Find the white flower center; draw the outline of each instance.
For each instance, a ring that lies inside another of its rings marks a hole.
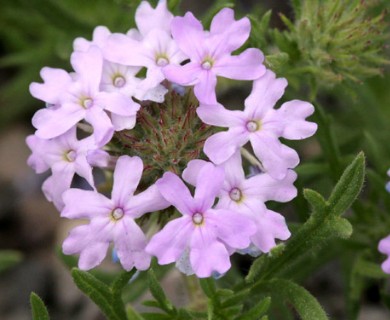
[[[169,60],[167,58],[163,57],[159,57],[158,59],[157,57],[156,63],[158,66],[163,67],[169,64]]]
[[[201,65],[202,69],[206,70],[210,70],[212,67],[212,62],[208,60],[204,61]]]
[[[126,80],[123,76],[119,75],[120,76],[116,76],[113,80],[113,85],[117,88],[121,88],[126,84]]]
[[[241,200],[242,198],[242,194],[241,190],[237,188],[234,188],[230,190],[229,195],[232,200],[237,202]]]
[[[84,100],[83,98],[81,105],[82,103],[82,106],[86,109],[90,109],[88,108],[92,107],[93,103],[93,100],[90,98],[85,98]]]
[[[115,208],[111,213],[111,217],[115,220],[119,220],[124,216],[124,212],[123,209],[118,207],[119,208]]]
[[[192,217],[192,219],[194,223],[194,224],[199,225],[201,225],[202,224],[204,219],[202,214],[200,213],[195,213]]]
[[[248,121],[246,125],[246,127],[249,132],[253,132],[258,131],[260,127],[258,122],[254,121]]]
[[[76,159],[77,155],[75,151],[73,150],[68,151],[65,155],[65,159],[69,162],[74,162]]]

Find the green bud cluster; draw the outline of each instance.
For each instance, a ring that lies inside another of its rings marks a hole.
[[[384,42],[388,38],[384,11],[373,17],[369,17],[370,5],[361,0],[311,0],[309,1],[293,1],[296,16],[293,22],[281,14],[281,18],[287,27],[286,31],[275,30],[273,34],[276,43],[280,50],[288,54],[290,63],[289,67],[293,74],[310,74],[316,78],[319,83],[333,85],[346,80],[360,83],[364,78],[382,73],[382,66],[390,62],[385,56],[385,49]]]
[[[118,156],[125,154],[132,156],[138,156],[143,160],[144,168],[142,183],[146,187],[152,184],[166,172],[170,171],[180,175],[191,159],[201,159],[205,157],[202,152],[204,142],[212,133],[211,127],[201,122],[196,113],[196,109],[199,103],[193,94],[192,90],[187,90],[183,96],[170,89],[163,103],[159,103],[148,101],[141,103],[141,108],[137,114],[136,126],[130,130],[124,130],[116,133],[113,142],[112,150],[117,150]]]

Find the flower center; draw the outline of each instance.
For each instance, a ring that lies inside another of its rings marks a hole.
[[[113,219],[117,221],[121,219],[124,215],[124,213],[123,209],[118,207],[119,208],[115,208],[111,213],[112,220]]]
[[[123,76],[120,75],[116,76],[113,80],[113,85],[117,88],[121,88],[126,84],[126,80]]]
[[[202,63],[201,65],[202,69],[206,70],[210,70],[212,68],[213,64],[213,62],[211,60],[207,59],[205,59]]]
[[[73,150],[68,150],[70,151],[66,152],[64,156],[66,161],[70,162],[74,162],[76,158],[77,155],[75,151]]]
[[[83,100],[82,98],[81,104],[83,108],[88,109],[91,107],[92,107],[93,103],[93,100],[90,98],[84,98]]]
[[[163,67],[169,64],[169,60],[165,57],[158,57],[156,60],[156,64],[161,67]]]
[[[195,223],[193,224],[200,225],[203,223],[204,219],[202,214],[200,213],[195,213],[192,217],[192,221]]]
[[[242,199],[242,194],[241,190],[237,188],[234,188],[230,190],[229,195],[232,200],[238,202]]]
[[[246,125],[247,130],[250,132],[254,132],[259,130],[260,128],[260,126],[258,122],[256,121],[248,121]]]

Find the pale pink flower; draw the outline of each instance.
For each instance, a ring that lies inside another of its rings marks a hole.
[[[63,244],[63,250],[65,254],[73,254],[80,253],[79,268],[85,270],[93,268],[100,264],[105,257],[110,243],[112,242],[123,268],[129,270],[135,267],[141,270],[146,270],[150,264],[150,255],[145,252],[146,238],[143,232],[134,220],[146,213],[163,209],[169,206],[154,184],[143,192],[133,195],[141,179],[143,168],[142,160],[138,157],[121,156],[117,162],[114,174],[114,181],[111,199],[95,191],[90,191],[75,189],[71,189],[65,192],[63,198],[65,206],[60,216],[72,219],[90,219],[90,224],[79,226],[73,229]]]
[[[201,22],[194,17],[192,13],[188,12],[184,17],[175,17],[172,22],[171,29],[173,37],[180,49],[189,57],[191,61],[183,66],[173,65],[166,66],[163,71],[167,79],[178,84],[187,86],[194,85],[194,91],[196,96],[201,103],[213,104],[217,103],[215,89],[217,81],[217,76],[240,80],[253,80],[258,78],[265,73],[265,68],[262,63],[264,59],[263,55],[259,49],[250,48],[245,50],[240,54],[235,56],[231,55],[232,52],[242,46],[248,38],[250,33],[250,23],[248,18],[243,18],[237,21],[234,18],[234,11],[226,7],[216,14],[212,21],[210,31],[204,31]]]
[[[91,124],[94,130],[93,134],[98,145],[104,145],[110,140],[115,130],[131,129],[135,124],[136,113],[140,106],[129,97],[117,92],[104,92],[100,90],[100,83],[102,75],[103,65],[103,57],[98,47],[93,46],[86,52],[74,52],[71,58],[71,62],[75,71],[74,80],[65,87],[59,97],[55,108],[48,108],[39,110],[32,119],[33,125],[37,128],[36,135],[41,138],[48,139],[56,137],[64,133],[77,124],[79,121],[84,120]],[[48,83],[40,86],[33,83],[30,88],[33,95],[36,95],[37,88],[47,91],[53,87],[58,88],[52,83],[56,81],[55,77],[51,76]],[[119,117],[126,117],[128,121],[127,120],[125,129],[122,121],[115,121]],[[111,120],[107,111],[112,116]],[[43,96],[42,91],[39,96]]]
[[[299,140],[309,137],[315,133],[318,125],[304,120],[314,112],[314,106],[307,102],[296,100],[286,102],[278,109],[274,109],[275,104],[282,96],[288,81],[282,78],[276,79],[274,73],[268,70],[264,76],[254,82],[252,92],[245,101],[245,107],[243,111],[236,110],[232,111],[226,109],[221,105],[210,106],[202,104],[197,110],[198,115],[206,124],[229,128],[228,131],[216,133],[207,139],[204,146],[204,153],[216,164],[220,164],[226,161],[238,150],[248,142],[252,145],[253,151],[262,164],[264,170],[276,179],[284,179],[289,169],[297,166],[299,162],[298,153],[278,140],[281,137],[292,140]]]
[[[99,149],[96,145],[93,138],[89,137],[79,141],[76,136],[76,128],[74,127],[62,135],[52,139],[42,139],[34,135],[28,136],[26,140],[27,144],[32,151],[32,153],[28,159],[28,165],[32,167],[37,173],[42,173],[51,168],[52,175],[46,179],[42,187],[44,193],[48,200],[53,202],[56,207],[60,210],[63,208],[62,193],[70,188],[74,175],[76,174],[85,179],[91,187],[94,187],[94,181],[92,173],[92,166],[104,167],[108,165],[109,155],[104,151]]]
[[[385,261],[383,262],[381,266],[383,271],[388,274],[390,274],[390,235],[388,235],[388,236],[384,238],[379,242],[378,247],[379,252],[383,253],[383,254],[387,255],[387,257]]]
[[[296,189],[293,184],[297,176],[291,169],[283,180],[276,180],[266,173],[259,174],[246,179],[244,172],[240,153],[236,152],[229,160],[219,166],[225,170],[225,178],[221,190],[217,196],[219,200],[216,208],[231,210],[244,215],[252,220],[257,229],[255,234],[251,236],[251,240],[254,245],[263,252],[269,252],[276,244],[275,239],[286,240],[291,236],[283,216],[276,212],[267,209],[264,202],[271,201],[286,202],[291,200],[296,197],[297,193]],[[208,162],[201,160],[191,160],[184,171],[183,176],[184,180],[193,185],[195,184],[200,171]]]
[[[255,233],[255,228],[250,219],[229,209],[212,209],[215,198],[222,188],[224,177],[223,169],[217,168],[209,162],[199,171],[194,198],[181,179],[173,173],[167,172],[157,183],[158,188],[165,199],[175,207],[181,213],[182,217],[172,220],[159,232],[152,237],[146,249],[147,252],[157,257],[160,264],[168,264],[179,260],[184,253],[188,250],[191,267],[198,277],[208,277],[215,271],[221,274],[225,273],[231,266],[229,256],[229,247],[236,249],[242,249],[248,247],[250,243],[250,237]]]

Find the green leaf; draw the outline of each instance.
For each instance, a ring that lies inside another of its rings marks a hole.
[[[265,58],[265,63],[267,66],[268,67],[274,69],[278,71],[279,70],[287,63],[289,59],[289,55],[287,53],[283,52],[279,52],[271,55],[267,55]]]
[[[141,316],[146,320],[172,320],[172,319],[171,315],[162,314],[160,313],[142,313]]]
[[[0,273],[8,269],[17,264],[22,260],[22,256],[20,252],[12,250],[0,250]]]
[[[128,272],[122,272],[114,281],[111,286],[111,290],[114,296],[120,296],[124,287],[130,280],[134,275],[136,271],[136,269],[135,268]]]
[[[142,305],[155,308],[161,309],[160,303],[158,301],[154,300],[146,300],[142,302]]]
[[[87,295],[101,310],[105,314],[109,320],[121,320],[126,319],[126,313],[123,307],[123,303],[118,305],[118,303],[115,298],[110,289],[107,285],[89,273],[87,272],[76,269],[72,269],[72,275],[73,279],[79,289]]]
[[[352,204],[359,194],[363,185],[365,172],[365,158],[362,151],[346,169],[342,175],[340,179],[333,190],[328,200],[329,205],[331,210],[331,214],[335,216],[339,216],[345,212]]]
[[[278,302],[278,298],[284,301],[289,303],[297,312],[302,320],[327,320],[329,319],[321,306],[315,298],[304,288],[298,285],[291,281],[282,279],[276,279],[274,280],[265,282],[262,287],[266,290],[270,292],[274,298],[272,299]]]
[[[280,244],[278,245],[272,249],[269,255],[263,255],[258,258],[253,262],[251,267],[246,278],[246,282],[250,282],[254,281],[257,276],[261,275],[262,271],[267,268],[267,264],[272,263],[271,261],[277,260],[282,254],[285,248],[285,244]]]
[[[32,319],[35,320],[50,320],[49,315],[44,303],[40,297],[36,294],[33,291],[30,296],[30,302],[32,310]]]
[[[332,193],[329,201],[325,202],[322,196],[313,190],[305,190],[304,195],[313,208],[313,213],[309,218],[298,230],[287,243],[284,251],[279,255],[264,255],[256,259],[251,268],[246,279],[247,282],[252,282],[256,280],[267,279],[276,275],[280,275],[287,272],[291,274],[292,268],[299,267],[298,261],[303,260],[307,254],[314,254],[334,238],[341,238],[345,239],[351,236],[352,232],[352,226],[349,221],[338,216],[350,206],[357,196],[362,187],[364,176],[364,154],[359,154],[343,174]]]
[[[208,297],[213,300],[216,296],[216,289],[215,282],[213,278],[200,278],[199,281],[199,283],[203,291],[206,295]]]
[[[322,212],[325,210],[326,210],[327,205],[325,199],[317,192],[313,190],[309,189],[304,189],[303,192],[303,194],[306,200],[308,201],[311,206],[313,210],[313,212]]]
[[[151,293],[156,300],[157,300],[160,305],[160,307],[168,313],[170,314],[175,313],[175,309],[167,298],[161,286],[160,285],[152,268],[148,271],[148,283]]]
[[[179,7],[181,3],[181,0],[169,0],[168,3],[168,7],[169,11],[175,13],[179,13]]]
[[[138,313],[129,305],[126,309],[127,319],[132,320],[144,320],[144,318]]]
[[[250,293],[250,288],[243,288],[245,289],[236,293],[232,296],[228,298],[221,303],[221,307],[224,308],[226,308],[233,305],[241,305],[246,296]]]
[[[261,316],[262,316],[267,312],[269,308],[271,303],[271,299],[270,297],[266,297],[266,298],[262,300],[253,307],[241,315],[234,319],[237,320],[250,320],[257,319]]]

